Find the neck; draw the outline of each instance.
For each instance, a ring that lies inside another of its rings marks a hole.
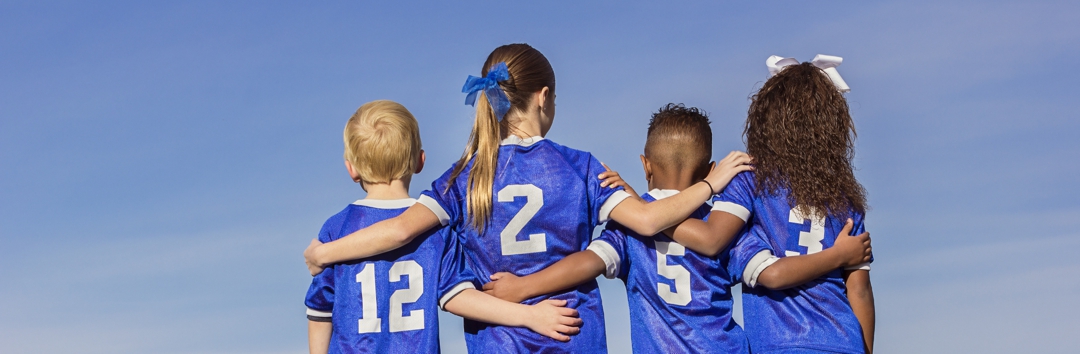
[[[694,176],[693,171],[676,171],[672,172],[662,171],[654,171],[652,178],[649,182],[649,189],[668,189],[681,191],[689,187],[698,181]]]
[[[527,113],[516,112],[508,113],[502,124],[502,133],[500,138],[504,139],[512,135],[515,135],[523,139],[530,138],[536,136],[544,137],[547,133],[541,127],[539,114],[537,110],[533,110]]]
[[[372,183],[362,182],[364,188],[367,192],[365,199],[386,200],[393,200],[410,198],[408,191],[409,191],[409,179],[402,179],[394,180],[388,183]]]

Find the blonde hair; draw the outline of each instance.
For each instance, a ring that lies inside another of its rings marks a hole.
[[[344,157],[353,167],[364,183],[386,183],[409,176],[414,173],[417,161],[421,152],[421,141],[418,124],[413,115],[401,104],[387,100],[377,100],[362,105],[349,119],[344,130]]]
[[[469,220],[476,229],[483,232],[492,213],[493,195],[492,188],[498,156],[498,152],[502,129],[515,129],[505,119],[500,122],[492,109],[485,93],[480,93],[475,103],[477,110],[475,121],[467,146],[452,172],[450,180],[450,186],[471,160],[473,165],[468,177],[466,200]],[[530,95],[540,91],[545,87],[549,87],[549,95],[553,95],[555,82],[553,69],[544,55],[529,45],[521,43],[504,45],[497,48],[487,57],[481,72],[485,77],[489,70],[500,62],[506,63],[510,78],[498,83],[511,103],[511,109],[505,117],[510,117],[510,112],[527,110]]]

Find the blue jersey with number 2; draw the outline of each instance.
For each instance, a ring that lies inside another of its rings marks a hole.
[[[466,192],[471,162],[454,181],[450,181],[450,170],[434,182],[431,190],[424,192],[418,202],[425,205],[458,234],[470,264],[478,277],[485,279],[496,272],[508,272],[521,276],[534,273],[573,253],[587,249],[594,228],[607,219],[611,209],[629,195],[620,189],[601,187],[597,176],[606,169],[591,154],[565,147],[540,137],[521,139],[513,136],[501,142],[492,191],[492,215],[484,231],[477,230],[467,217]],[[513,352],[524,353],[552,352],[595,353],[607,352],[600,293],[594,280],[574,288],[526,300],[525,304],[534,304],[549,298],[567,300],[567,306],[577,309],[584,323],[579,334],[571,337],[570,342],[562,343],[523,328],[497,326],[465,320],[466,339],[470,352],[497,353]]]
[[[743,292],[744,328],[753,353],[829,352],[834,353],[863,353],[863,345],[861,327],[848,302],[841,268],[810,282],[784,290],[771,290],[754,284],[757,274],[779,257],[812,254],[832,246],[846,221],[829,216],[824,218],[800,215],[787,201],[787,191],[765,196],[755,195],[754,172],[743,172],[736,176],[713,201],[713,211],[727,212],[742,218],[747,224],[741,237],[734,247],[732,262],[740,272],[745,286]],[[863,213],[851,212],[854,223],[853,236],[863,232]],[[869,264],[852,268],[869,269]]]

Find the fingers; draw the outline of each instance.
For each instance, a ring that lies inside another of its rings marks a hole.
[[[492,282],[486,283],[482,286],[482,290],[487,293],[488,292],[492,291],[495,287],[494,282],[493,280]]]
[[[565,307],[567,302],[566,300],[552,299],[548,299],[541,302],[552,306],[561,307]],[[576,313],[576,309],[574,312]]]
[[[551,338],[561,342],[567,342],[570,340],[569,336],[565,335],[562,334],[555,330],[552,330],[545,334],[545,335]]]
[[[605,164],[607,163],[601,162],[602,166],[604,167],[606,171],[612,171],[608,165]]]
[[[840,232],[841,237],[842,236],[850,236],[850,233],[853,227],[853,220],[850,218],[848,218],[844,226]]]
[[[559,315],[569,317],[576,317],[579,315],[577,310],[573,308],[560,307],[557,311]]]
[[[490,280],[495,281],[500,279],[508,275],[510,273],[506,272],[498,272],[496,273],[495,273],[490,276]]]
[[[574,316],[564,316],[559,318],[558,321],[561,324],[569,326],[580,326],[583,324],[583,320],[577,317],[576,311]]]
[[[556,326],[556,330],[561,333],[569,335],[575,335],[579,333],[580,333],[580,326],[559,325],[560,326]]]

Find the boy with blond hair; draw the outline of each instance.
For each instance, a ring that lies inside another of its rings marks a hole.
[[[366,352],[389,353],[439,352],[437,307],[467,318],[501,325],[526,327],[559,340],[569,340],[563,333],[574,334],[580,324],[575,310],[563,307],[566,301],[551,300],[529,306],[502,301],[476,290],[477,279],[467,268],[456,239],[446,229],[436,229],[412,240],[407,246],[380,255],[330,266],[314,277],[306,297],[310,353]],[[330,242],[369,225],[398,215],[415,202],[408,194],[412,174],[421,172],[425,161],[417,121],[405,107],[392,101],[372,101],[360,107],[347,123],[344,131],[345,165],[353,181],[361,184],[368,196],[351,204],[325,222],[318,238],[318,242]]]

